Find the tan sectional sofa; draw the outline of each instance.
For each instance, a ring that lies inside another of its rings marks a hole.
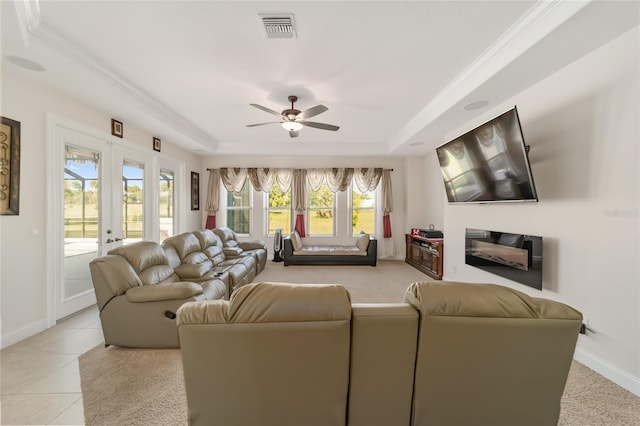
[[[352,304],[347,290],[339,285],[311,285],[260,283],[244,286],[232,295],[231,300],[196,301],[184,304],[178,311],[178,326],[181,344],[190,425],[346,425],[357,426],[442,425],[541,426],[558,424],[561,398],[571,363],[582,318],[578,311],[562,303],[530,297],[515,290],[497,285],[444,282],[419,282],[409,286],[404,303],[374,304]]]
[[[210,229],[182,234],[166,239],[162,245],[148,240],[113,249],[105,256],[94,259],[90,264],[90,270],[100,312],[100,317],[106,345],[115,345],[129,347],[180,347],[174,314],[182,304],[189,301],[220,299],[228,299],[231,293],[242,286],[252,282],[256,274],[256,253],[262,249],[266,260],[265,244],[253,240],[250,253],[234,252],[234,258],[224,253],[222,240]]]

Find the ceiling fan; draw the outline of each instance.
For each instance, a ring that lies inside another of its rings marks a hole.
[[[281,113],[257,104],[250,104],[250,105],[273,115],[280,117],[281,121],[267,122],[247,125],[247,127],[252,127],[270,124],[279,124],[289,132],[290,137],[296,137],[299,135],[298,131],[304,126],[316,128],[324,130],[337,131],[339,126],[316,122],[306,121],[306,119],[315,116],[328,110],[327,106],[321,105],[317,105],[303,111],[294,108],[294,104],[297,100],[297,96],[292,95],[287,98],[291,103],[291,108],[283,110]]]

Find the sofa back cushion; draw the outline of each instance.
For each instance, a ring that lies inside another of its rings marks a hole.
[[[167,257],[165,251],[162,246],[154,242],[148,241],[141,241],[136,243],[116,248],[109,251],[108,254],[117,255],[123,257],[132,266],[133,270],[137,273],[142,285],[151,285],[163,282],[173,282],[178,280],[173,269],[169,266]]]
[[[223,243],[224,247],[233,247],[237,246],[237,238],[235,232],[231,229],[227,227],[221,227],[213,230],[214,233],[220,238]]]
[[[234,292],[229,302],[196,302],[183,305],[177,312],[189,413],[189,423],[193,425],[233,424],[294,425],[345,425],[349,374],[350,330],[351,307],[348,292],[341,286],[299,285],[259,283],[245,285]]]
[[[185,233],[170,237],[164,240],[163,245],[167,246],[169,245],[175,248],[176,251],[182,262],[184,263],[186,258],[193,253],[197,253],[201,252],[201,247],[200,242],[196,236],[190,232]],[[194,263],[193,261],[188,263]]]
[[[225,256],[223,252],[223,243],[219,236],[212,231],[207,229],[198,231],[194,232],[194,234],[199,240],[202,252],[207,256],[214,266],[225,260]]]
[[[303,244],[300,236],[298,232],[294,230],[291,234],[290,238],[292,245],[293,251],[300,251],[303,246]]]
[[[582,315],[572,308],[557,302],[532,298],[521,292],[500,285],[447,282],[422,282],[411,284],[405,299],[419,311],[420,317],[413,404],[414,425],[443,424],[540,425],[557,423],[560,411],[560,401],[572,359]],[[460,409],[461,397],[464,402],[464,409]]]
[[[133,287],[142,286],[142,282],[130,263],[122,256],[111,254],[93,259],[90,263],[90,271],[99,309],[101,310],[106,304],[112,298],[126,293],[128,289]]]
[[[355,244],[358,249],[366,252],[369,244],[370,237],[369,234],[360,234],[357,238]]]

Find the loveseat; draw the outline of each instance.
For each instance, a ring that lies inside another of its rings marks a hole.
[[[530,297],[518,291],[497,285],[448,282],[417,282],[408,287],[404,303],[368,304],[351,304],[349,293],[343,286],[259,283],[242,287],[228,300],[197,301],[184,304],[177,312],[190,425],[347,425],[356,426],[447,425],[536,426],[557,425],[561,400],[583,316],[575,309],[558,302]]]
[[[377,240],[373,237],[367,234],[362,234],[355,238],[353,244],[349,245],[325,245],[315,244],[311,245],[305,244],[296,230],[291,235],[283,239],[284,245],[284,266],[293,265],[365,265],[376,266],[377,262]]]

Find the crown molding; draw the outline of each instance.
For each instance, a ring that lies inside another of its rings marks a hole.
[[[558,0],[538,2],[472,63],[439,93],[392,138],[388,144],[390,153],[407,142],[424,128],[443,115],[455,105],[535,45],[586,6],[593,0],[578,1]]]
[[[207,150],[215,150],[217,146],[217,141],[187,119],[160,102],[160,101],[141,89],[97,59],[70,40],[42,22],[40,12],[38,0],[21,0],[15,3],[25,45],[28,45],[31,36],[35,37],[69,58],[79,65],[90,71],[109,84],[117,88],[144,106],[149,114],[159,121],[165,123]]]
[[[13,3],[15,4],[16,13],[21,33],[25,46],[29,46],[30,40],[30,35],[31,31],[40,25],[40,15],[39,0],[17,0]]]

